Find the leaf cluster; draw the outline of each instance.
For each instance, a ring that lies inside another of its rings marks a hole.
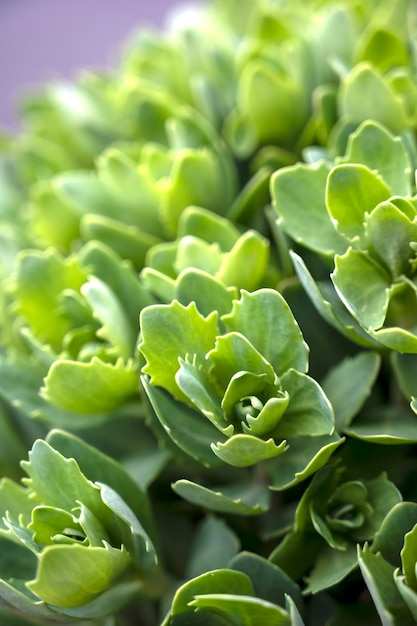
[[[22,131],[2,138],[0,148],[0,622],[14,626],[76,623],[85,626],[352,626],[409,626],[417,622],[417,492],[415,488],[417,428],[417,139],[417,14],[414,0],[211,0],[206,6],[182,11],[165,33],[141,30],[124,46],[118,67],[101,74],[86,71],[73,81],[52,83],[22,102]]]

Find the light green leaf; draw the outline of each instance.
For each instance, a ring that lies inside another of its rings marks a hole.
[[[102,281],[95,277],[91,277],[89,281],[82,286],[81,291],[83,295],[92,307],[94,317],[102,324],[96,333],[99,338],[108,341],[116,355],[126,359],[132,356],[134,349],[135,342],[137,338],[137,333],[133,333],[128,320],[119,301],[111,289]]]
[[[113,583],[127,567],[129,563],[129,557],[124,548],[117,549],[107,545],[103,547],[86,547],[76,544],[70,545],[56,545],[46,547],[41,554],[36,579],[27,583],[28,589],[49,604],[67,607],[73,607],[84,604],[92,600],[100,593],[110,587]]]
[[[239,232],[232,222],[203,208],[194,206],[189,206],[183,212],[179,220],[178,227],[178,237],[180,238],[186,235],[193,235],[209,243],[217,243],[221,250],[225,252],[232,249],[239,237]]]
[[[11,606],[16,608],[21,614],[44,620],[45,619],[55,620],[57,616],[56,612],[46,606],[44,602],[39,601],[28,589],[22,587],[21,583],[16,581],[8,582],[4,580],[0,580],[0,598]],[[43,622],[36,621],[34,626],[39,626]],[[9,626],[12,622],[4,622]],[[16,626],[21,626],[18,621]],[[16,614],[15,610],[12,609],[15,616]],[[28,624],[32,626],[34,622]]]
[[[133,511],[144,527],[149,535],[153,534],[153,526],[148,499],[144,491],[133,479],[120,463],[74,435],[57,429],[52,429],[47,435],[46,440],[53,448],[67,458],[74,458],[84,475],[93,481],[107,484],[117,492]]]
[[[175,375],[179,368],[178,357],[197,355],[201,359],[213,347],[215,339],[218,333],[217,324],[217,316],[215,312],[206,317],[201,316],[194,302],[185,307],[175,300],[170,305],[153,305],[146,308],[141,312],[140,323],[142,338],[139,348],[147,362],[142,372],[150,376],[152,385],[157,385],[167,389],[175,398],[187,401],[187,397],[181,392],[175,380]]]
[[[333,407],[335,415],[336,428],[338,432],[343,432],[344,427],[348,426],[358,412],[369,395],[378,373],[381,359],[378,353],[369,351],[360,353],[352,357],[347,357],[339,364],[330,370],[323,381],[322,386]]]
[[[21,519],[24,525],[28,524],[30,520],[34,503],[33,497],[29,499],[29,494],[28,490],[6,477],[0,481],[0,530],[4,525],[4,517],[8,511],[10,516],[10,517],[16,520]]]
[[[113,411],[132,399],[138,396],[138,375],[131,361],[125,364],[121,358],[114,364],[104,362],[94,356],[89,363],[64,360],[56,360],[50,369],[44,381],[44,386],[41,390],[41,394],[47,401],[63,410],[85,415],[107,413]]]
[[[212,382],[212,378],[208,376],[203,367],[194,358],[192,363],[179,358],[180,367],[176,374],[175,378],[178,386],[188,399],[190,404],[194,405],[206,417],[223,433],[229,435],[233,433],[233,427],[229,426],[226,418],[222,410],[221,401]]]
[[[285,440],[277,445],[273,439],[263,440],[251,435],[239,433],[231,436],[228,440],[223,443],[212,443],[211,448],[216,455],[226,463],[236,467],[246,467],[254,465],[261,461],[273,458],[284,453],[288,447]]]
[[[366,253],[350,248],[344,255],[335,257],[335,270],[332,275],[332,279],[339,296],[352,315],[365,327],[373,330],[381,328],[384,323],[387,312],[391,287],[391,281],[386,271],[379,265]]]
[[[408,196],[412,194],[411,183],[411,167],[408,155],[401,137],[395,136],[379,123],[371,119],[364,121],[355,132],[350,135],[348,142],[346,154],[340,161],[347,163],[360,163],[372,170],[376,170],[390,189],[393,195]]]
[[[297,242],[309,248],[332,257],[336,253],[343,253],[347,244],[345,240],[336,230],[329,217],[325,201],[325,195],[327,179],[330,169],[330,165],[322,161],[314,166],[299,164],[280,169],[271,177],[271,191],[274,207],[278,214],[278,222],[286,232]]]
[[[129,333],[135,342],[139,331],[139,313],[142,308],[155,302],[139,280],[136,272],[130,263],[119,257],[114,250],[97,241],[92,241],[83,246],[79,253],[80,262],[88,273],[105,283],[116,299],[128,322],[128,327],[122,331],[119,328],[118,332],[125,332],[127,337]],[[97,311],[100,321],[106,322],[105,312],[101,315]]]
[[[122,223],[116,219],[102,215],[88,214],[81,219],[80,228],[80,232],[84,241],[100,241],[118,254],[121,258],[130,260],[137,269],[141,270],[145,264],[145,258],[149,249],[160,242],[159,238],[142,231],[136,226]]]
[[[21,465],[30,478],[24,479],[37,499],[45,504],[70,511],[76,506],[79,501],[85,504],[97,517],[106,519],[106,510],[101,500],[98,488],[84,476],[75,460],[71,458],[67,459],[43,440],[37,439],[29,453],[29,461],[22,461]]]
[[[38,362],[21,355],[10,358],[0,358],[0,393],[11,405],[19,410],[22,414],[53,425],[65,428],[85,428],[87,421],[89,426],[103,422],[103,415],[89,415],[87,420],[85,414],[81,415],[59,409],[48,402],[40,395],[39,390],[47,373],[45,367]]]
[[[411,270],[411,259],[415,256],[410,247],[410,242],[417,240],[417,224],[411,220],[391,202],[383,202],[375,208],[373,212],[366,218],[365,225],[368,243],[368,250],[391,274],[393,279],[403,274],[409,274]]]
[[[301,372],[306,372],[308,367],[308,355],[309,351],[298,325],[288,305],[282,296],[276,291],[269,289],[261,289],[251,293],[242,290],[241,299],[234,302],[232,312],[221,319],[229,332],[235,331],[243,334],[246,338],[272,366],[278,377],[291,368]]]
[[[267,511],[269,507],[270,493],[268,489],[251,484],[222,486],[218,489],[211,489],[184,479],[182,479],[173,484],[173,489],[177,494],[186,500],[200,507],[220,513],[242,515],[248,516],[261,514]]]
[[[341,116],[345,116],[350,122],[360,123],[368,119],[372,119],[381,123],[394,132],[399,133],[408,126],[408,121],[403,103],[399,96],[389,87],[388,83],[377,69],[367,62],[363,62],[356,65],[346,77],[339,92],[339,107]]]
[[[63,291],[70,289],[79,291],[86,278],[75,257],[69,257],[65,259],[52,248],[45,251],[38,251],[26,250],[21,253],[16,264],[16,273],[13,280],[13,292],[16,299],[15,310],[23,316],[34,332],[42,341],[51,345],[56,351],[60,352],[62,340],[69,328],[69,321],[60,315],[60,296]]]
[[[226,592],[232,595],[249,596],[253,595],[253,587],[249,578],[246,574],[228,569],[220,569],[205,573],[187,582],[178,589],[172,603],[172,615],[175,616],[184,613],[190,612],[190,604],[196,595],[215,593],[222,593]]]
[[[378,330],[369,329],[369,334],[379,342],[392,350],[396,350],[403,353],[417,353],[417,335],[416,333],[400,327],[389,327],[387,328],[382,328]],[[393,289],[394,292],[395,287]]]
[[[288,622],[288,615],[285,610],[276,605],[261,599],[248,596],[235,596],[229,593],[223,593],[221,594],[212,594],[196,595],[189,605],[196,608],[197,611],[201,610],[212,611],[228,617],[232,617],[234,622],[240,626],[244,626],[249,623],[256,623],[265,626],[287,626]]]
[[[56,538],[57,535],[65,535],[69,543],[82,542],[86,537],[80,525],[73,515],[68,512],[56,507],[44,506],[37,506],[33,509],[32,520],[28,527],[33,533],[33,540],[40,545],[52,545],[58,542]],[[108,541],[107,533],[104,531],[100,540]],[[59,542],[64,544],[64,541]]]
[[[245,372],[248,372],[257,376],[264,375],[267,383],[274,384],[276,376],[272,366],[266,359],[263,354],[258,351],[246,336],[238,332],[228,332],[230,333],[216,337],[215,346],[206,356],[210,369],[210,375],[216,383],[222,394],[226,392],[226,390],[234,375]]]
[[[269,256],[269,242],[257,232],[252,230],[247,230],[239,239],[230,251],[224,254],[219,267],[217,274],[218,279],[227,286],[233,286],[250,291],[258,288],[265,274]]]
[[[335,166],[330,172],[327,180],[326,193],[326,203],[330,216],[338,231],[348,239],[352,240],[356,238],[363,239],[363,227],[366,213],[371,213],[377,204],[386,200],[392,195],[391,191],[378,173],[361,164],[341,164]]]
[[[332,434],[334,430],[334,418],[333,409],[323,391],[316,381],[306,375],[291,369],[282,377],[282,387],[289,393],[290,401],[287,409],[274,431],[274,436],[288,438],[301,437],[305,435],[312,436]]]
[[[211,312],[216,311],[221,315],[227,314],[231,311],[235,290],[224,286],[219,280],[204,272],[192,268],[188,268],[181,272],[176,282],[174,293],[176,299],[185,306],[195,301],[198,310],[204,316],[208,316]]]

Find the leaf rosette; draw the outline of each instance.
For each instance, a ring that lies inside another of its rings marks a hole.
[[[47,441],[36,440],[27,460],[21,464],[28,477],[22,479],[22,486],[5,478],[0,482],[1,508],[0,541],[2,545],[0,595],[6,602],[29,615],[48,619],[89,618],[101,617],[116,610],[141,590],[144,578],[156,567],[156,554],[146,528],[151,530],[150,511],[146,496],[117,463],[76,438],[61,431],[51,431]],[[67,457],[52,446],[68,451],[71,456]]]
[[[6,295],[7,303],[4,313],[4,339],[8,351],[0,358],[0,368],[2,372],[1,393],[10,402],[25,414],[50,421],[56,425],[83,425],[76,416],[105,416],[138,400],[136,346],[139,329],[139,310],[153,301],[130,265],[104,245],[96,242],[86,245],[77,253],[65,258],[53,248],[42,251],[26,250],[20,254],[8,283]]]
[[[335,265],[331,277],[335,293],[333,297],[329,285],[316,284],[301,259],[294,255],[295,265],[303,285],[320,312],[334,325],[351,338],[366,345],[365,332],[368,346],[374,342],[400,352],[414,353],[417,349],[416,326],[417,321],[416,268],[417,207],[411,176],[411,158],[407,143],[403,138],[394,136],[377,122],[367,121],[350,136],[346,155],[337,159],[334,165],[324,161],[311,165],[299,164],[276,173],[272,182],[272,190],[280,224],[293,239],[314,251]],[[340,299],[348,313],[343,315],[334,303],[335,297]]]
[[[341,441],[334,433],[334,417],[332,407],[320,386],[308,374],[308,348],[287,303],[277,291],[261,289],[252,293],[242,291],[240,299],[233,301],[232,311],[219,317],[216,311],[204,317],[192,301],[187,307],[175,300],[170,305],[153,305],[142,311],[140,350],[147,362],[142,370],[144,386],[158,418],[173,441],[186,452],[208,466],[221,462],[237,467],[249,467],[263,461],[269,461],[273,487],[281,488],[302,480],[324,463]]]
[[[372,541],[389,511],[401,501],[401,495],[396,487],[384,474],[373,480],[344,480],[345,469],[334,465],[328,465],[317,473],[303,495],[296,509],[292,530],[287,534],[269,558],[296,580],[308,574],[308,582],[305,593],[316,593],[337,584],[357,568],[357,545],[362,545],[367,541]]]

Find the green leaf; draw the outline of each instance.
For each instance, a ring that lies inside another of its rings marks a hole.
[[[326,204],[331,218],[340,234],[352,241],[356,238],[363,239],[363,227],[366,213],[371,213],[375,206],[387,199],[393,194],[379,174],[362,164],[341,164],[335,166],[330,172],[327,180],[326,195]]]
[[[274,431],[274,435],[278,437],[292,438],[306,436],[312,436],[332,434],[334,430],[334,419],[333,410],[327,398],[318,383],[308,376],[291,369],[282,377],[283,388],[289,393],[290,401],[287,409]]]
[[[417,618],[417,595],[416,591],[408,586],[406,580],[405,576],[400,575],[399,570],[396,570],[394,574],[395,581],[398,589],[413,618],[415,621]]]
[[[93,311],[94,317],[100,322],[101,326],[96,333],[99,338],[108,341],[116,355],[126,359],[132,356],[137,337],[137,333],[132,333],[128,320],[118,300],[112,290],[102,281],[95,277],[91,277],[89,281],[84,284],[81,289],[82,294],[89,303]]]
[[[101,500],[99,488],[92,483],[84,476],[75,460],[71,458],[67,459],[43,440],[37,439],[33,445],[32,449],[29,453],[29,461],[22,461],[21,465],[30,478],[24,479],[36,499],[47,505],[70,511],[80,502],[86,505],[98,518],[106,519],[107,513]]]
[[[146,359],[147,363],[142,371],[150,376],[152,385],[160,386],[166,389],[176,398],[187,401],[187,397],[180,390],[175,380],[175,375],[179,368],[178,357],[192,356],[196,355],[201,358],[213,347],[215,339],[218,333],[217,324],[217,314],[213,313],[206,317],[201,316],[193,302],[186,307],[174,300],[170,305],[153,305],[146,308],[141,312],[140,323],[142,338],[139,348]]]
[[[366,253],[350,248],[344,255],[335,257],[335,270],[332,275],[332,279],[340,298],[351,313],[364,327],[373,330],[381,328],[384,323],[387,312],[391,287],[391,281],[386,271],[379,265]]]
[[[333,286],[330,282],[325,284],[326,290],[315,282],[301,257],[292,251],[290,253],[298,276],[303,287],[319,314],[331,325],[344,335],[356,343],[364,347],[373,348],[378,344],[360,327],[358,323],[350,314],[338,298]]]
[[[408,155],[401,137],[395,136],[379,123],[369,119],[362,123],[356,131],[349,136],[346,154],[341,161],[347,163],[360,163],[372,170],[376,170],[390,189],[393,195],[408,196],[412,194],[411,183],[411,167]]]
[[[224,254],[219,268],[217,274],[218,279],[227,286],[233,286],[250,291],[258,288],[265,274],[269,256],[269,242],[258,233],[252,230],[247,230],[239,239],[230,251]]]
[[[393,565],[399,567],[401,563],[400,558],[400,553],[403,547],[404,541],[404,537],[417,523],[417,503],[413,502],[400,502],[392,507],[383,520],[379,528],[375,534],[372,549],[375,552],[381,552],[382,556]]]
[[[176,481],[173,485],[173,489],[179,496],[196,505],[203,508],[220,513],[249,516],[261,514],[268,510],[270,495],[268,489],[251,484],[237,485],[229,485],[211,489],[184,479]]]
[[[16,311],[22,315],[38,337],[44,342],[50,344],[56,351],[60,351],[62,339],[69,328],[69,321],[60,315],[60,296],[63,290],[70,290],[79,291],[85,280],[85,276],[74,257],[63,258],[53,248],[45,251],[35,251],[27,250],[21,253],[16,268],[16,272],[13,282],[13,292],[16,299]]]
[[[387,563],[380,554],[373,555],[366,543],[363,548],[358,547],[358,561],[363,577],[374,602],[383,626],[411,626],[414,622],[394,582],[394,567]]]
[[[71,545],[56,545],[46,547],[41,553],[36,579],[27,583],[28,589],[49,604],[67,607],[73,607],[87,603],[109,587],[129,565],[129,557],[124,548],[117,549],[107,545],[103,547],[86,547],[75,544]]]
[[[240,545],[239,539],[231,529],[221,520],[215,517],[211,516],[203,520],[198,526],[192,543],[190,556],[187,563],[186,574],[187,578],[193,578],[212,570],[226,568],[230,559],[232,559],[238,552]]]
[[[403,548],[401,552],[402,570],[405,577],[405,581],[408,586],[415,591],[417,591],[416,560],[417,530],[417,524],[409,532],[405,534]]]
[[[65,360],[56,360],[53,364],[44,380],[44,386],[41,390],[41,394],[47,401],[63,410],[85,415],[107,413],[113,411],[138,395],[138,376],[131,362],[125,363],[120,359],[114,364],[104,362],[94,356],[89,363],[85,363]]]
[[[137,269],[141,270],[145,264],[145,258],[149,249],[160,242],[159,238],[142,231],[136,226],[122,223],[115,219],[103,215],[87,214],[82,219],[80,225],[80,232],[83,239],[88,242],[93,241],[100,241],[118,254],[121,258],[130,260]]]
[[[57,429],[52,429],[46,437],[46,441],[66,458],[74,458],[84,475],[93,481],[107,484],[117,492],[133,511],[142,524],[149,535],[153,536],[154,531],[148,499],[144,491],[118,462],[74,435]]]
[[[239,373],[248,372],[257,376],[265,375],[266,381],[271,384],[275,382],[275,373],[273,368],[261,352],[257,350],[247,337],[238,332],[230,332],[216,338],[215,346],[207,355],[207,359],[210,365],[210,376],[214,379],[222,393],[225,393],[227,388],[230,383],[233,376]]]
[[[339,94],[339,101],[340,115],[345,116],[348,120],[359,124],[368,119],[372,119],[381,123],[394,132],[399,133],[408,126],[408,121],[403,103],[398,95],[389,87],[388,83],[377,69],[367,62],[363,62],[356,65],[347,76],[342,85]]]
[[[270,488],[274,490],[282,490],[293,486],[304,480],[325,465],[333,453],[344,441],[336,435],[326,435],[328,436],[310,437],[298,437],[288,441],[288,447],[284,455],[268,461],[266,467],[271,479]]]
[[[216,243],[223,252],[232,249],[239,237],[239,232],[232,222],[203,208],[194,206],[189,206],[183,212],[180,218],[178,226],[178,237],[180,238],[186,235],[193,235],[210,243]]]
[[[384,265],[394,278],[398,277],[402,274],[409,274],[411,269],[411,261],[414,256],[413,252],[410,248],[410,242],[416,241],[417,235],[417,225],[407,216],[391,202],[383,202],[375,208],[373,212],[366,218],[366,228],[368,243],[368,248],[371,254],[383,265]]]
[[[185,306],[195,301],[198,310],[204,316],[208,316],[211,312],[216,311],[221,315],[227,314],[231,311],[235,290],[226,287],[214,277],[202,271],[190,268],[180,273],[176,282],[175,289],[175,297],[179,302]]]
[[[264,460],[273,458],[284,453],[287,448],[286,441],[276,444],[274,439],[270,438],[266,441],[250,435],[240,433],[231,436],[228,440],[223,443],[212,443],[211,448],[216,455],[225,462],[236,467],[248,467]]]
[[[267,601],[247,596],[235,596],[231,594],[222,593],[224,594],[212,594],[196,595],[193,600],[189,603],[191,607],[195,607],[197,611],[202,610],[212,611],[233,619],[233,623],[243,626],[249,623],[257,623],[266,626],[280,626],[281,624],[287,626],[288,622],[288,616],[285,610]]]
[[[358,412],[371,392],[372,387],[375,382],[379,369],[381,360],[378,353],[369,351],[360,353],[352,357],[348,357],[329,371],[321,384],[333,407],[335,415],[336,428],[338,432],[342,432],[345,427],[349,425],[352,420]]]
[[[43,545],[52,545],[56,542],[56,536],[64,534],[68,536],[68,543],[85,540],[85,535],[81,527],[73,515],[66,511],[55,507],[43,506],[38,506],[33,509],[32,521],[27,527],[34,532],[33,538],[36,543]],[[105,530],[100,539],[109,541]]]
[[[200,414],[196,411],[183,404],[176,401],[160,388],[150,385],[146,377],[142,375],[141,380],[145,391],[159,421],[173,442],[186,453],[207,467],[224,465],[211,450],[211,445],[226,440],[225,436]]]
[[[343,253],[346,248],[346,241],[336,230],[329,217],[326,206],[325,199],[326,184],[330,168],[329,164],[322,161],[314,167],[300,164],[280,169],[271,177],[271,191],[275,209],[278,214],[278,223],[296,242],[327,256],[332,256],[336,253]]]
[[[357,564],[357,551],[355,545],[351,545],[345,550],[335,550],[326,546],[316,560],[314,567],[308,577],[308,584],[303,593],[310,594],[314,594],[340,583],[347,575],[353,571]]]
[[[298,585],[276,565],[256,554],[248,552],[241,552],[230,561],[229,568],[245,573],[252,581],[255,596],[274,603],[284,607],[286,596],[292,597],[298,607],[302,607],[303,603],[302,597]]]
[[[415,353],[407,354],[402,354],[398,352],[393,352],[391,356],[391,361],[396,377],[398,383],[403,393],[408,399],[417,396],[417,378],[415,374],[417,370],[417,356]]]
[[[33,497],[29,498],[29,491],[8,478],[3,478],[0,482],[0,530],[4,525],[4,518],[7,511],[12,519],[21,519],[23,524],[28,524],[31,518],[32,511],[34,504]]]
[[[234,302],[232,312],[221,319],[229,332],[235,331],[242,333],[271,365],[279,376],[291,368],[301,372],[306,372],[308,367],[308,349],[298,325],[287,303],[279,293],[270,289],[261,289],[251,293],[242,290],[241,299]]]
[[[192,404],[222,432],[228,435],[233,434],[233,427],[229,425],[223,412],[221,406],[221,401],[212,382],[211,377],[208,377],[203,367],[196,363],[194,358],[192,363],[185,361],[179,358],[180,367],[175,378],[178,386],[188,399],[190,404]]]
[[[172,603],[172,615],[175,616],[184,613],[190,612],[190,604],[196,595],[226,593],[233,595],[245,596],[249,596],[253,595],[253,587],[249,578],[246,574],[228,569],[220,569],[204,573],[181,586],[176,593]]]
[[[417,439],[415,416],[409,411],[405,410],[396,410],[391,407],[382,407],[382,409],[369,414],[354,421],[344,432],[349,436],[354,437],[362,440],[385,445],[398,445],[415,443]]]
[[[126,547],[130,559],[137,562],[136,563],[143,573],[157,564],[157,559],[153,544],[142,525],[132,510],[118,493],[110,487],[102,483],[96,483],[100,488],[100,495],[103,502],[123,523],[123,528],[120,534],[122,543],[122,547]]]
[[[128,322],[126,329],[112,332],[125,332],[127,338],[130,331],[130,339],[135,343],[139,330],[139,313],[142,308],[154,303],[150,295],[138,279],[137,273],[129,262],[122,260],[114,250],[97,241],[92,241],[83,246],[79,254],[80,261],[87,272],[105,283],[111,292],[110,298],[115,297],[119,304],[114,306],[119,306]],[[106,311],[101,316],[98,311],[98,317],[102,323],[106,323]]]
[[[40,395],[39,390],[47,372],[44,366],[26,356],[15,356],[11,359],[0,357],[0,393],[11,405],[19,410],[23,415],[44,421],[55,426],[66,428],[83,428],[87,425],[92,426],[103,422],[103,415],[89,415],[86,421],[86,416],[59,409],[48,402]]]

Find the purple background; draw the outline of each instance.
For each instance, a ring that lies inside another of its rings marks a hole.
[[[21,93],[26,89],[60,77],[75,77],[78,69],[85,67],[105,67],[116,63],[121,45],[129,35],[140,27],[151,25],[156,28],[163,28],[170,13],[180,4],[185,4],[183,0],[0,0],[0,127],[17,128],[16,103]]]

